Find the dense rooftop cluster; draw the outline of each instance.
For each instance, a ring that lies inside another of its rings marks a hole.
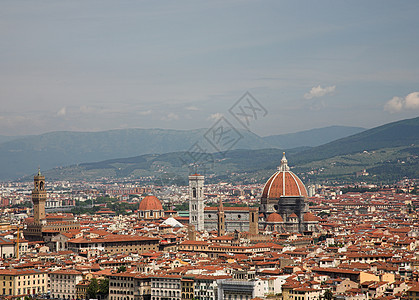
[[[35,294],[46,297],[72,299],[90,297],[89,288],[95,280],[108,283],[106,294],[109,300],[134,299],[217,299],[221,295],[226,299],[312,299],[332,295],[338,299],[413,299],[419,291],[419,261],[417,257],[419,246],[419,223],[416,211],[419,197],[411,194],[396,193],[396,189],[383,189],[373,192],[341,194],[338,189],[320,189],[316,196],[309,198],[311,213],[307,213],[307,218],[314,218],[319,221],[320,232],[310,235],[282,232],[262,232],[257,236],[252,236],[247,232],[233,232],[220,237],[217,231],[196,232],[188,226],[186,218],[171,210],[155,220],[144,220],[136,212],[125,216],[108,214],[81,215],[75,216],[81,227],[51,237],[49,241],[27,241],[22,235],[18,223],[6,222],[1,223],[0,246],[0,292],[3,297],[22,297]],[[48,220],[65,220],[70,214],[55,213],[47,215]],[[2,214],[9,217],[19,212],[3,208]],[[156,204],[154,198],[149,198],[151,203]],[[213,192],[213,198],[221,197]]]

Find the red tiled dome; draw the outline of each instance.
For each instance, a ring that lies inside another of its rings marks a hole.
[[[302,196],[307,197],[307,193],[306,189],[304,185],[297,175],[290,171],[284,153],[284,155],[281,161],[281,166],[279,167],[277,172],[272,175],[266,183],[263,190],[262,198],[275,199],[284,196]]]
[[[157,197],[151,195],[147,195],[140,203],[139,208],[140,211],[159,210],[164,210],[160,201]]]
[[[277,213],[271,213],[268,217],[266,221],[268,223],[272,223],[283,222],[283,218]]]

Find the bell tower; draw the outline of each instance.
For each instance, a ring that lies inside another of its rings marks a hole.
[[[198,232],[204,230],[204,190],[203,192],[204,184],[204,175],[194,174],[189,176],[189,224],[193,224]]]
[[[225,234],[226,229],[225,228],[225,214],[223,205],[222,200],[220,197],[220,204],[218,208],[218,236],[224,236]]]
[[[258,224],[259,219],[258,208],[252,207],[250,208],[249,209],[249,234],[252,236],[257,236],[259,233],[259,222]]]
[[[34,220],[36,224],[43,224],[46,222],[45,207],[47,195],[45,188],[45,178],[46,177],[41,174],[40,170],[38,170],[38,174],[34,177],[34,188],[32,191],[32,197],[34,216]]]

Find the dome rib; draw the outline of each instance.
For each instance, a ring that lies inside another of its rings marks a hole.
[[[147,195],[149,196],[144,197],[140,203],[139,208],[140,211],[159,210],[163,210],[162,204],[161,204],[160,200],[156,197],[151,195]]]
[[[302,196],[307,197],[307,191],[304,185],[299,177],[291,171],[277,171],[270,177],[266,183],[262,194],[262,198],[278,198],[284,196]]]

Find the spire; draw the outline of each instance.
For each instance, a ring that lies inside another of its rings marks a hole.
[[[222,203],[222,199],[220,196],[219,206],[218,211],[224,212],[223,201]]]
[[[278,167],[278,171],[289,171],[290,169],[288,165],[288,162],[285,155],[285,152],[283,152],[283,156],[281,160],[281,165]]]
[[[38,166],[38,176],[41,176],[40,166],[39,168]]]

